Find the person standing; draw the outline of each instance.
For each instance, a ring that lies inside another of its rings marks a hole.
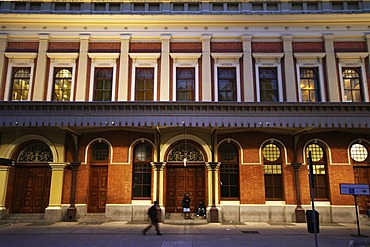
[[[191,200],[188,193],[185,193],[185,195],[182,201],[182,206],[184,215],[184,219],[191,219],[190,212],[190,204]]]
[[[153,226],[154,226],[156,233],[156,235],[163,235],[160,233],[159,226],[159,222],[158,215],[159,205],[157,201],[154,201],[153,205],[148,209],[148,213],[150,221],[150,223],[143,231],[142,229],[142,234],[145,235],[146,235],[146,232]]]

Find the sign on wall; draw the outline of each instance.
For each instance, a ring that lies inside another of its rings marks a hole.
[[[368,184],[340,184],[340,194],[351,195],[370,195],[370,185]]]

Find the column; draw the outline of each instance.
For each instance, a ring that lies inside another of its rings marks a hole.
[[[288,102],[297,102],[297,85],[295,81],[295,75],[294,71],[295,71],[294,65],[293,52],[292,44],[293,36],[289,35],[283,35],[282,38],[283,42],[284,56],[284,72],[285,78],[286,100]]]
[[[80,35],[80,45],[79,62],[78,67],[77,84],[75,100],[78,101],[86,101],[86,89],[88,82],[87,83],[88,59],[88,48],[90,35],[86,34],[83,35]]]
[[[300,189],[299,170],[302,164],[303,163],[296,162],[292,162],[292,164],[291,164],[294,169],[294,173],[295,187],[296,197],[297,205],[295,210],[296,218],[296,222],[298,223],[302,223],[306,222],[305,217],[305,211],[302,207],[301,204]]]
[[[254,90],[255,86],[254,85],[253,71],[252,54],[252,49],[251,45],[252,37],[251,35],[243,35],[242,34],[241,39],[243,43],[243,79],[242,83],[244,87],[244,101],[247,102],[254,102],[255,100]]]
[[[337,64],[335,56],[334,45],[334,35],[332,34],[324,34],[323,38],[325,43],[326,59],[326,72],[327,76],[326,81],[327,79],[328,98],[328,102],[339,102],[340,100],[340,96],[339,85],[337,75]]]
[[[209,191],[212,193],[209,193],[209,198],[211,198],[210,203],[211,201],[211,206],[208,219],[210,223],[214,223],[219,222],[218,212],[218,208],[216,206],[218,195],[218,174],[217,170],[219,169],[220,163],[218,162],[208,162],[207,161],[206,166],[208,169],[208,175],[212,174],[210,178],[209,176]]]
[[[45,99],[44,95],[47,90],[47,85],[45,77],[46,75],[47,55],[46,55],[48,48],[49,35],[47,34],[40,34],[39,37],[39,44],[37,60],[36,68],[35,73],[35,80],[33,90],[33,100],[36,101],[42,101]]]
[[[159,101],[169,101],[170,89],[170,43],[171,35],[167,34],[162,34],[161,37],[162,46],[161,49],[161,66],[160,87],[160,96]]]
[[[127,101],[128,99],[128,90],[129,84],[128,80],[129,76],[128,77],[129,71],[129,48],[131,35],[127,34],[122,34],[121,37],[121,43],[120,64],[119,70],[118,91],[118,101]]]
[[[68,209],[65,217],[65,221],[76,221],[77,209],[75,206],[76,193],[77,181],[77,173],[78,169],[81,164],[80,162],[73,162],[70,164],[70,168],[72,171],[71,189],[70,194],[70,205]]]
[[[212,82],[211,67],[211,43],[210,45],[211,39],[211,35],[205,34],[204,36],[203,34],[201,38],[202,42],[202,85],[201,83],[202,90],[202,94],[201,101],[210,101],[212,100],[212,96],[211,92],[212,87],[211,82]]]
[[[6,70],[5,65],[5,57],[4,53],[5,53],[7,47],[7,43],[8,35],[4,33],[0,33],[0,78],[3,78],[5,70]],[[2,81],[0,84],[0,92],[2,92],[5,87],[5,81]],[[3,100],[3,98],[0,98],[0,100]]]
[[[368,59],[368,63],[369,65],[367,69],[365,70],[370,71],[370,33],[366,33],[365,35],[367,47],[367,50],[369,54]]]
[[[157,211],[159,220],[162,221],[164,221],[164,215],[162,214],[161,205],[163,205],[163,170],[165,166],[166,162],[151,162],[151,164],[153,168],[155,173],[154,178],[153,185],[154,188],[153,193],[154,191],[153,198],[153,202],[154,200],[158,202],[160,207],[159,207]]]
[[[9,171],[10,171],[10,167],[0,166],[0,219],[1,219],[5,216],[6,212],[5,201],[6,197],[6,193],[8,181]]]
[[[50,191],[49,204],[45,211],[45,221],[50,222],[54,222],[61,221],[62,219],[62,210],[61,206],[62,196],[63,182],[65,163],[50,163],[49,166],[50,164],[52,170]]]

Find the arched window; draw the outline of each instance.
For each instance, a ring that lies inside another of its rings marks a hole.
[[[222,144],[219,148],[219,161],[221,162],[220,169],[221,194],[221,199],[239,199],[239,160],[238,149],[234,145],[230,143],[225,143],[227,144]]]
[[[30,68],[16,68],[14,70],[12,84],[12,96],[11,96],[13,101],[17,101],[28,100],[30,84],[31,70]]]
[[[57,70],[54,77],[54,87],[53,100],[56,101],[70,101],[71,86],[72,80],[72,73],[70,68],[63,68]]]
[[[176,100],[181,101],[194,101],[195,97],[195,68],[177,68],[177,77],[176,75],[177,83],[177,88],[176,92],[177,92]]]
[[[316,144],[310,144],[306,150],[306,154],[308,158],[309,152],[311,152],[312,162],[313,167],[314,185],[314,197],[317,199],[328,200],[329,198],[329,191],[327,177],[327,166],[326,155],[324,150],[320,145]]]
[[[49,146],[42,142],[38,142],[29,145],[24,148],[19,154],[17,160],[17,162],[23,163],[32,163],[30,162],[37,163],[52,162],[53,160],[53,155],[49,147]]]
[[[283,194],[283,189],[282,166],[282,157],[280,149],[277,145],[270,143],[263,147],[264,167],[265,188],[265,192],[266,200],[283,200],[284,195]]]
[[[237,81],[236,74],[236,68],[218,68],[218,100],[221,101],[236,101],[237,99],[237,92],[236,79]]]
[[[141,143],[136,145],[134,149],[133,168],[133,180],[132,184],[133,188],[132,191],[132,195],[133,199],[147,199],[151,198],[151,188],[152,168],[150,162],[153,161],[152,152],[152,148],[146,143]]]
[[[361,102],[362,100],[362,90],[360,73],[358,72],[356,68],[348,68],[343,71],[343,77],[344,97],[344,101],[349,102]]]
[[[154,97],[154,68],[137,68],[136,71],[135,96],[135,100],[138,101],[153,101]]]
[[[111,101],[112,95],[112,88],[113,72],[113,68],[96,68],[95,75],[95,80],[94,97],[94,101]]]
[[[97,142],[93,144],[91,148],[91,152],[93,159],[95,159],[97,161],[106,161],[108,160],[109,152],[109,148],[107,144],[103,142]]]

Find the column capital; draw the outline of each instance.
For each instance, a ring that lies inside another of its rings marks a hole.
[[[121,34],[120,36],[121,40],[130,40],[131,38],[131,34]]]
[[[39,33],[38,36],[39,40],[44,41],[48,41],[50,39],[50,35],[47,33]]]
[[[7,166],[0,166],[0,171],[5,171],[5,172],[9,171],[11,167]]]
[[[251,42],[253,37],[253,35],[247,34],[242,34],[240,38],[242,42]]]
[[[61,163],[49,163],[49,166],[50,164],[52,170],[55,171],[63,171],[64,169],[67,165],[67,163],[59,162]]]
[[[293,40],[293,35],[289,34],[283,34],[281,37],[281,39],[285,42],[292,42]]]
[[[89,40],[90,38],[90,34],[79,34],[80,41],[81,40]]]
[[[163,170],[164,166],[165,168],[166,162],[150,162],[153,168],[154,168],[158,171]]]
[[[328,41],[333,41],[335,37],[336,36],[332,33],[323,33],[322,36],[325,41],[327,40]]]
[[[81,162],[71,162],[69,165],[69,166],[72,170],[77,171],[81,164]]]
[[[221,162],[206,162],[206,167],[210,170],[214,171],[218,170],[218,169],[221,164]]]
[[[291,164],[294,169],[294,170],[298,171],[302,164],[301,162],[292,162]]]
[[[161,40],[167,40],[167,41],[171,39],[172,35],[170,34],[161,34],[160,36]]]
[[[204,42],[209,42],[211,40],[212,36],[211,34],[202,34],[201,37],[201,41]]]

